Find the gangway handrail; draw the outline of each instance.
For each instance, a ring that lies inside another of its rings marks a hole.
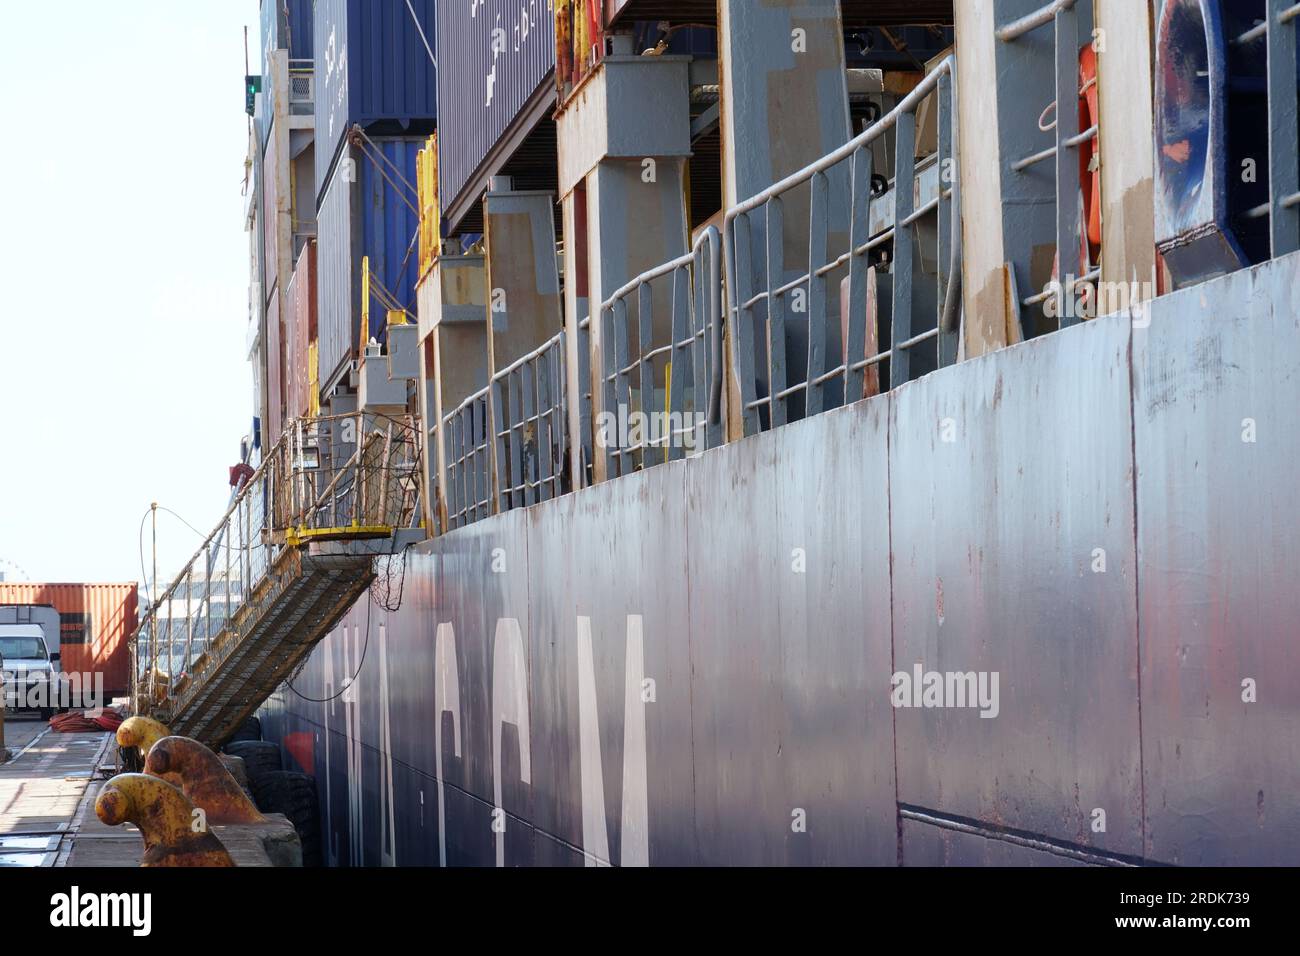
[[[176,694],[178,684],[194,662],[195,618],[202,619],[204,643],[209,646],[232,626],[234,598],[230,556],[235,547],[233,537],[239,534],[239,606],[244,607],[277,558],[280,549],[299,545],[314,532],[336,537],[374,536],[385,530],[393,534],[409,506],[405,489],[395,507],[402,510],[392,522],[387,521],[394,506],[389,490],[394,476],[418,473],[418,440],[395,446],[394,427],[417,434],[412,424],[381,413],[361,411],[309,419],[293,419],[251,474],[242,480],[221,519],[162,594],[153,600],[130,637],[132,660],[132,707],[140,707],[141,660],[139,643],[147,637],[149,648],[147,687],[150,704],[156,703],[160,689],[160,640],[161,612],[167,609],[167,695]],[[307,473],[320,470],[322,463],[307,467],[304,456],[303,421],[309,422],[314,436],[331,435],[330,428],[356,422],[354,440],[341,439],[340,448],[355,444],[357,449],[342,462],[321,493],[306,496]],[[310,529],[325,502],[333,500],[337,508],[337,486],[349,475],[356,486],[346,491],[352,522],[349,527]],[[226,551],[225,581],[221,592],[226,612],[215,634],[212,625],[213,577],[219,552]],[[186,632],[180,670],[176,668],[175,603],[180,587],[188,585],[185,595]],[[381,439],[386,450],[378,466],[380,486],[366,485],[366,458]],[[204,591],[196,610],[193,603],[193,578],[203,559]],[[388,422],[387,433],[369,428],[375,422]],[[253,550],[265,549],[265,561],[255,558]],[[252,512],[254,503],[264,510],[256,520]]]

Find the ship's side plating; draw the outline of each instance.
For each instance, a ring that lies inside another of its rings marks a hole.
[[[1294,760],[1297,658],[1283,638],[1300,605],[1290,574],[1300,550],[1281,513],[1300,449],[1288,412],[1300,398],[1295,255],[1153,302],[1148,326],[1113,316],[945,370],[898,391],[525,510],[493,517],[412,549],[399,611],[360,604],[267,709],[265,727],[320,784],[332,859],[340,864],[649,863],[1290,863],[1300,851],[1300,762]],[[999,672],[1000,713],[891,706],[891,675],[920,663],[928,670]],[[1253,418],[1260,440],[1242,443],[1245,418]],[[956,441],[942,441],[942,419],[957,421]],[[1243,681],[1258,685],[1258,702],[1243,703]]]

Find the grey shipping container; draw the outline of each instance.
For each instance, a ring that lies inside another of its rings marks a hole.
[[[375,283],[383,287],[414,316],[418,273],[418,198],[415,193],[416,155],[426,142],[420,137],[390,137],[371,141],[382,160],[371,158],[353,145],[346,145],[318,209],[317,230],[319,381],[324,390],[336,383],[347,362],[357,354],[360,338],[362,258],[368,256]],[[368,336],[382,342],[386,331],[386,313],[377,295],[372,295]]]
[[[321,200],[349,128],[357,124],[373,135],[429,134],[433,131],[437,113],[436,73],[432,58],[436,36],[436,0],[316,0],[314,36],[315,47],[316,195]],[[468,16],[464,3],[447,3],[460,9],[460,16]]]
[[[264,280],[263,294],[268,297],[275,291],[279,277],[280,260],[287,228],[280,189],[282,158],[276,144],[278,137],[271,137],[266,143],[267,153],[262,157],[260,186],[262,199],[261,224],[263,232]]]
[[[442,106],[439,117],[439,189],[442,208],[447,212],[483,190],[489,172],[483,168],[504,136],[515,131],[527,115],[541,115],[555,99],[553,79],[556,50],[553,5],[545,0],[485,0],[469,12],[463,5],[445,3],[438,9],[438,101]]]

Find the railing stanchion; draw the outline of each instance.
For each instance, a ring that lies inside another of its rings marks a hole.
[[[912,226],[901,225],[912,215],[914,209],[915,153],[915,115],[904,111],[896,120],[896,186],[894,191],[895,209],[895,222],[892,287],[893,297],[891,316],[892,339],[890,362],[890,388],[895,388],[910,381],[910,356],[908,342],[913,336],[913,256],[914,236]]]
[[[784,206],[781,196],[772,196],[764,205],[766,306],[767,320],[768,390],[771,428],[783,425],[788,421],[787,388],[788,378],[785,293],[774,291],[785,285],[784,242]],[[757,325],[759,315],[755,309],[754,320]]]
[[[1275,258],[1300,249],[1300,204],[1285,205],[1300,192],[1300,159],[1297,155],[1297,22],[1293,15],[1283,17],[1293,6],[1292,0],[1267,0],[1267,88],[1269,127],[1269,197],[1271,216],[1271,255]]]
[[[193,588],[192,575],[193,567],[192,563],[186,577],[186,635],[185,650],[182,662],[188,661],[192,647],[194,618],[192,603]],[[174,648],[169,640],[169,676],[170,684],[173,690],[178,678]]]
[[[807,344],[805,417],[820,414],[826,407],[823,376],[826,366],[826,350],[827,274],[822,268],[828,265],[828,235],[830,212],[830,182],[826,172],[816,172],[811,179],[810,230],[808,265],[808,285],[806,307],[808,338]]]
[[[655,436],[654,423],[658,417],[659,404],[656,400],[656,378],[653,361],[648,354],[653,347],[654,305],[653,287],[650,281],[643,281],[637,289],[637,346],[638,352],[637,371],[643,427],[640,458],[642,468],[648,467],[652,458]],[[628,465],[635,469],[637,459],[634,453]],[[626,334],[624,341],[630,348],[631,336]]]
[[[631,410],[631,396],[630,392],[628,310],[626,300],[618,299],[611,311],[613,329],[612,338],[607,344],[612,348],[605,352],[612,359],[615,393],[614,402],[605,409],[607,423],[611,421],[609,415],[613,415],[615,434],[605,436],[612,443],[609,450],[611,465],[608,474],[613,477],[631,473],[631,466],[618,441],[618,432],[622,430],[622,423],[629,419]]]
[[[869,238],[871,187],[873,168],[873,154],[869,148],[863,146],[854,151],[851,174],[850,248],[853,252],[849,265],[847,332],[842,346],[845,365],[844,403],[849,404],[863,396],[865,369],[855,364],[866,356],[867,330],[867,294],[868,253],[857,251]]]
[[[954,240],[954,227],[959,232],[961,226],[958,205],[960,193],[957,177],[954,129],[956,118],[952,78],[945,72],[938,80],[938,139],[937,143],[938,183],[937,225],[938,229],[938,293],[937,298],[939,337],[937,360],[940,368],[955,364],[959,346],[959,330],[954,316],[949,316],[949,308],[960,310],[955,298],[950,306],[949,298],[958,295],[961,285],[960,267],[954,273],[954,252],[960,253],[960,243]]]
[[[677,429],[686,427],[686,408],[684,390],[687,362],[692,363],[692,375],[696,363],[693,357],[696,342],[693,324],[690,320],[691,290],[690,285],[690,267],[680,265],[672,274],[670,339],[672,343],[669,358],[667,389],[668,395],[664,433],[666,446],[660,459],[664,461],[680,460],[683,456],[682,442],[684,431],[680,437]],[[696,386],[695,395],[702,395],[704,390]]]
[[[1056,217],[1056,240],[1059,284],[1058,314],[1062,328],[1079,322],[1077,310],[1066,307],[1066,277],[1073,273],[1080,248],[1079,229],[1079,159],[1065,144],[1078,135],[1079,57],[1078,9],[1072,4],[1058,8],[1055,13],[1055,55],[1056,113],[1055,133]]]

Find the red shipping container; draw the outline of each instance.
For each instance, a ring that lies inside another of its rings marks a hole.
[[[291,311],[285,322],[285,368],[286,416],[291,417],[304,417],[310,413],[310,388],[309,349],[317,334],[316,241],[308,240],[298,259],[287,292],[287,308]]]
[[[59,667],[66,673],[102,673],[106,700],[128,693],[130,662],[129,639],[138,624],[138,586],[134,584],[53,584],[0,582],[0,606],[19,605],[51,605],[60,613],[61,623]]]
[[[267,419],[263,447],[269,449],[280,439],[284,426],[284,364],[283,329],[280,305],[282,296],[275,294],[268,306],[266,315],[267,337],[265,354],[267,393]]]

